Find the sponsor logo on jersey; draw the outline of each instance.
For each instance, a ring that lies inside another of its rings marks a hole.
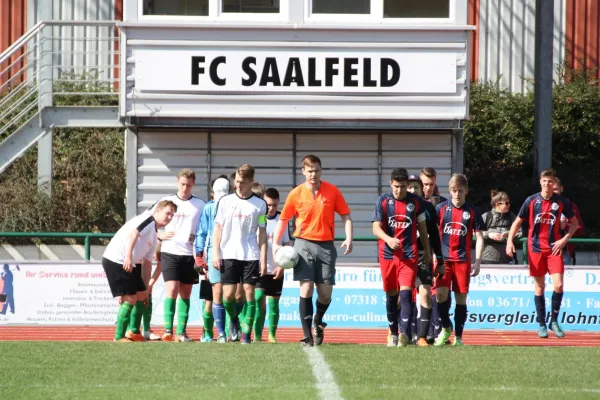
[[[556,221],[556,217],[554,214],[547,212],[543,212],[545,213],[540,213],[535,216],[535,219],[534,224],[541,224],[554,225]]]
[[[408,216],[399,214],[388,218],[388,223],[390,227],[397,229],[405,229],[409,227],[412,223],[412,219]]]
[[[459,222],[449,222],[445,224],[443,231],[444,234],[462,236],[466,236],[467,232],[467,227],[463,224]]]

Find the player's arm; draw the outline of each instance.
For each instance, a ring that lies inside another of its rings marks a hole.
[[[512,258],[516,252],[514,244],[514,239],[522,224],[524,219],[518,216],[515,219],[515,220],[511,226],[510,230],[508,234],[506,248],[506,254]]]
[[[396,238],[391,237],[385,233],[382,227],[383,222],[379,221],[373,221],[372,226],[373,234],[379,239],[383,241],[393,250],[397,249],[400,245],[400,240]]]
[[[475,254],[475,263],[473,264],[471,276],[478,276],[480,271],[481,260],[482,258],[484,246],[484,239],[483,235],[481,231],[476,231],[475,234],[476,239]]]
[[[267,273],[267,262],[268,242],[268,238],[265,226],[259,228],[259,233],[258,238],[260,249],[260,275],[262,276]]]
[[[341,248],[346,248],[344,255],[351,253],[353,248],[353,224],[350,212],[347,214],[341,215],[341,218],[344,225],[345,236],[346,238],[344,242],[342,243]]]
[[[209,214],[207,211],[208,207],[206,205],[201,212],[200,221],[196,230],[195,241],[195,264],[201,266],[204,264],[204,250],[206,243],[206,239],[208,234],[209,220]]]
[[[573,215],[570,219],[568,219],[569,228],[565,236],[559,240],[553,243],[552,248],[552,255],[559,255],[562,250],[573,236],[579,226],[576,216]]]
[[[424,211],[421,215],[420,213],[417,218],[418,224],[417,228],[419,232],[419,237],[423,246],[423,250],[424,252],[423,257],[423,261],[428,265],[431,263],[432,259],[431,251],[429,242],[427,225],[426,220],[426,215]]]
[[[140,238],[140,233],[137,229],[133,229],[127,237],[125,252],[125,256],[123,264],[123,269],[127,272],[131,272],[133,267],[132,258],[133,260],[133,251],[136,241]]]
[[[216,222],[214,223],[213,232],[212,244],[213,252],[213,267],[218,270],[221,266],[221,255],[220,248],[222,236],[222,225]]]

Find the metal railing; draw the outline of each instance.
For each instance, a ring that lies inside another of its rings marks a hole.
[[[43,238],[66,239],[84,239],[85,260],[90,260],[91,250],[91,239],[109,239],[114,237],[115,233],[94,233],[90,232],[82,233],[52,232],[0,232],[0,238]],[[600,239],[588,238],[573,238],[568,242],[578,244],[576,243],[600,244]],[[353,238],[353,242],[373,242],[377,241],[377,238],[373,236],[357,236]],[[527,242],[525,238],[521,238],[523,257],[523,264],[527,264]],[[345,237],[338,236],[333,239],[336,241],[341,241],[345,240]]]
[[[40,21],[0,55],[0,141],[9,134],[17,129],[34,115],[45,107],[57,105],[89,105],[89,98],[94,97],[96,105],[119,104],[118,85],[120,76],[119,67],[119,36],[116,26],[116,21]]]

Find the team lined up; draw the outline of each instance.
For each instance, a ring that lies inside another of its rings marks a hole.
[[[334,240],[335,212],[342,217],[346,239],[342,244],[346,255],[352,251],[352,221],[349,208],[341,192],[335,185],[321,180],[321,159],[310,154],[301,161],[305,182],[290,191],[280,215],[278,211],[279,193],[272,188],[266,190],[254,182],[254,169],[247,164],[237,168],[233,181],[223,175],[212,182],[212,200],[207,204],[191,194],[196,175],[190,170],[182,170],[178,176],[178,193],[160,200],[148,211],[126,223],[113,238],[103,257],[103,264],[112,293],[122,301],[117,317],[116,341],[172,340],[191,341],[186,332],[192,286],[199,281],[197,269],[206,277],[201,282],[200,294],[205,301],[203,310],[204,330],[202,342],[213,341],[213,323],[217,329],[217,342],[238,341],[249,345],[254,329],[254,341],[260,341],[266,317],[266,296],[269,304],[269,341],[275,342],[284,271],[274,263],[273,256],[281,245],[289,244],[288,225],[294,219],[294,246],[300,257],[293,274],[300,285],[299,312],[304,333],[303,344],[308,347],[323,342],[326,323],[322,321],[331,301],[337,255]],[[450,201],[435,193],[435,170],[426,167],[418,177],[409,175],[404,168],[393,170],[390,181],[391,192],[378,197],[372,219],[374,235],[378,238],[378,251],[389,326],[388,346],[407,346],[415,336],[417,346],[445,345],[454,330],[454,345],[461,345],[466,317],[470,277],[479,273],[484,244],[482,219],[476,208],[466,202],[468,183],[464,175],[454,174],[449,183]],[[535,301],[541,337],[547,337],[543,275],[552,274],[554,286],[550,327],[558,337],[565,336],[556,319],[562,298],[562,249],[578,226],[568,200],[553,193],[554,171],[543,171],[540,181],[543,191],[527,199],[508,234],[506,252],[511,258],[514,253],[513,241],[521,223],[527,219],[529,226],[530,275],[535,277]],[[162,272],[165,283],[164,332],[161,338],[150,331],[152,287]],[[450,290],[455,294],[454,325],[450,320]],[[560,216],[569,220],[570,227],[561,239]],[[416,316],[414,295],[419,295],[420,309],[418,323],[411,326]],[[475,261],[471,263],[472,239],[476,240]],[[173,321],[176,308],[178,312],[177,332],[173,333]],[[152,273],[153,257],[160,261]],[[314,306],[312,297],[316,287],[317,297]]]

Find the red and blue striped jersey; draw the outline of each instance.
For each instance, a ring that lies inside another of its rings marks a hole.
[[[378,250],[379,260],[384,259],[388,260],[396,258],[401,260],[414,259],[418,259],[417,235],[418,221],[424,221],[426,217],[425,213],[426,207],[422,198],[409,192],[404,199],[400,200],[395,199],[391,193],[387,193],[380,196],[377,201],[372,218],[372,222],[381,222],[383,231],[391,237],[396,238],[400,240],[400,245],[396,250],[392,250],[383,240],[378,239]]]
[[[544,251],[551,251],[553,243],[562,238],[560,231],[560,218],[563,213],[567,219],[571,219],[574,215],[571,203],[565,197],[554,194],[546,201],[542,196],[540,192],[527,198],[523,204],[517,216],[526,221],[528,225],[528,250],[538,253]]]
[[[463,204],[460,208],[454,206],[450,199],[438,205],[436,211],[439,223],[442,248],[442,254],[445,261],[456,262],[460,262],[465,261],[470,262],[471,258],[471,251],[474,232],[480,231],[484,225],[481,215],[471,204],[467,203]]]

